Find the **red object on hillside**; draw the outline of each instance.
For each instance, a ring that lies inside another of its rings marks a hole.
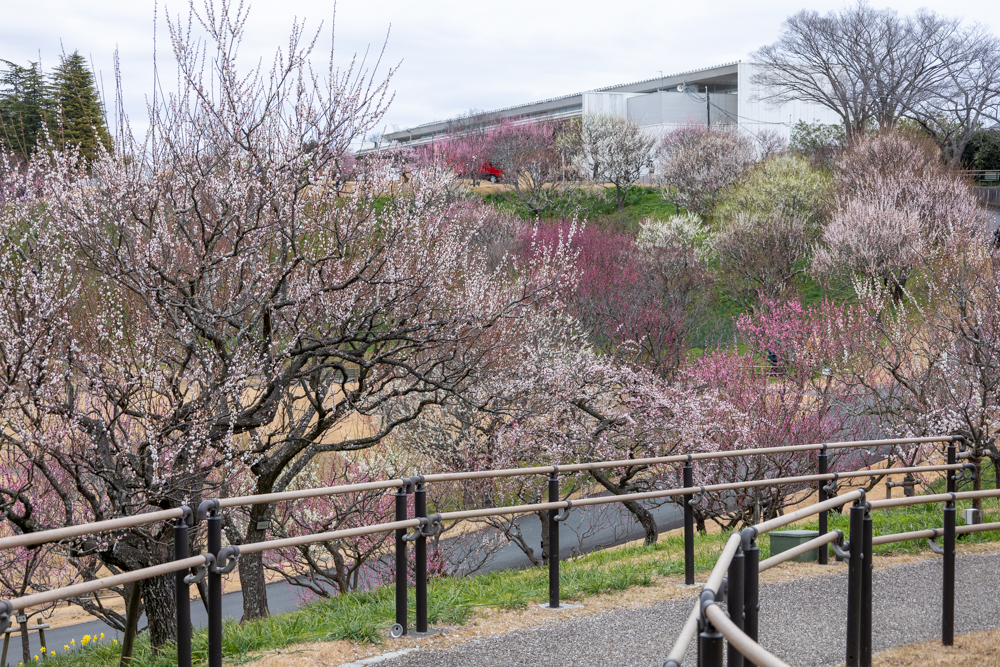
[[[503,177],[505,172],[501,169],[490,162],[486,162],[478,169],[478,174],[483,177],[483,180],[488,180],[492,183],[495,183]]]

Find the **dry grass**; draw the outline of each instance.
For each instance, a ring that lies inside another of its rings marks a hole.
[[[1000,665],[1000,628],[957,636],[953,646],[947,647],[942,645],[939,639],[905,646],[878,653],[873,656],[873,667],[980,667]]]

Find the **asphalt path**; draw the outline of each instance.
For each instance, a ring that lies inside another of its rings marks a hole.
[[[626,608],[561,621],[556,615],[547,625],[473,639],[446,650],[419,648],[419,640],[414,640],[416,651],[377,663],[381,667],[601,667],[625,665],[632,667],[661,667],[692,607],[692,598],[637,608]],[[847,573],[844,565],[832,565],[838,573],[760,586],[760,644],[789,664],[804,667],[824,667],[844,664],[845,652]],[[942,560],[927,560],[873,572],[873,652],[904,645],[940,638]],[[1000,626],[1000,598],[992,594],[991,575],[1000,563],[999,555],[960,555],[956,565],[956,635]],[[693,641],[682,664],[687,667],[695,665],[696,647]]]
[[[632,521],[627,511],[619,503],[606,506],[586,506],[573,509],[561,527],[560,542],[560,556],[564,558],[641,538],[645,535],[642,527]],[[121,640],[121,634],[102,622],[95,621],[46,630],[47,649],[63,653],[63,647],[73,639],[79,647],[82,636],[106,634],[104,641]],[[273,614],[292,612],[297,608],[301,590],[282,581],[266,586],[269,610]],[[529,567],[531,562],[515,544],[508,544],[496,552],[479,571],[484,572]],[[665,504],[658,507],[650,507],[660,531],[672,530],[682,525],[683,519],[680,508],[673,504]],[[539,552],[541,537],[541,522],[532,515],[520,518],[517,524],[528,543]],[[223,595],[223,617],[237,619],[242,618],[243,606],[242,593],[238,591]],[[22,660],[21,635],[11,634],[6,663],[15,667]],[[191,602],[192,623],[196,627],[207,626],[207,614],[200,599]],[[32,632],[29,636],[29,658],[37,654],[40,648],[38,633]],[[141,629],[147,624],[143,616],[138,623]]]

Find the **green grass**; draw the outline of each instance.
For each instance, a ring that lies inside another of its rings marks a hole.
[[[666,201],[657,190],[649,187],[635,186],[628,191],[625,200],[623,213],[618,212],[615,191],[613,187],[602,189],[580,189],[562,197],[558,206],[542,211],[540,216],[543,220],[562,217],[558,212],[563,209],[568,196],[577,199],[576,204],[579,208],[577,217],[590,223],[623,231],[638,232],[638,222],[647,218],[665,219],[678,212],[675,205]],[[527,218],[533,217],[528,213],[511,205],[501,191],[482,195],[482,200],[500,208],[507,208]]]
[[[372,591],[352,593],[314,602],[295,612],[246,623],[226,622],[223,652],[226,661],[239,664],[253,661],[261,652],[308,642],[343,640],[379,644],[394,620],[394,588],[387,586]],[[600,551],[562,562],[560,573],[561,597],[566,600],[579,600],[603,593],[653,584],[658,577],[675,577],[684,574],[683,538],[679,535],[662,535],[657,543],[649,547],[639,545]],[[429,582],[428,617],[431,624],[455,625],[465,623],[476,608],[523,609],[530,603],[546,601],[548,593],[547,568],[533,568],[458,578],[440,578]],[[942,503],[877,510],[873,514],[873,535],[903,532],[942,526]],[[49,662],[54,667],[70,666],[111,667],[118,664],[120,647],[105,641],[59,655]],[[729,534],[699,535],[696,541],[696,571],[711,570]],[[157,656],[152,655],[146,636],[136,641],[133,663],[134,667],[166,667],[177,662],[174,647],[167,647]],[[876,554],[915,553],[928,550],[926,540],[876,546]],[[207,634],[202,630],[193,637],[194,664],[206,664]],[[959,543],[1000,541],[1000,531],[958,536]],[[987,520],[1000,520],[1000,499],[983,500]],[[848,531],[848,515],[830,513],[830,528]],[[758,542],[761,560],[770,556],[769,537],[763,535]],[[415,606],[411,587],[409,606],[411,617]],[[816,529],[816,520],[797,527]],[[971,506],[971,501],[958,502],[959,509]]]

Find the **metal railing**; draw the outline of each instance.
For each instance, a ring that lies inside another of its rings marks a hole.
[[[222,576],[235,569],[239,556],[377,533],[395,533],[396,622],[389,634],[398,637],[408,633],[407,543],[415,542],[415,629],[418,634],[427,633],[427,539],[441,531],[444,521],[547,511],[548,531],[549,607],[559,608],[559,525],[575,507],[684,496],[685,582],[694,584],[694,533],[692,503],[695,495],[768,486],[816,484],[821,502],[747,529],[730,540],[703,592],[701,606],[693,611],[671,655],[684,655],[696,625],[709,623],[729,640],[731,648],[769,665],[766,652],[756,645],[757,614],[747,610],[744,623],[722,619],[714,601],[720,594],[718,571],[729,569],[729,585],[732,591],[743,572],[742,599],[756,600],[758,572],[784,560],[772,558],[759,563],[755,536],[814,514],[820,514],[820,535],[813,546],[843,543],[841,531],[827,531],[826,512],[864,494],[860,490],[830,499],[825,496],[840,479],[942,471],[952,480],[956,470],[975,466],[959,462],[955,444],[963,439],[959,436],[857,441],[700,453],[651,458],[433,475],[202,501],[196,513],[186,507],[14,536],[0,539],[0,549],[35,545],[173,520],[174,561],[138,570],[0,602],[0,631],[9,627],[11,614],[27,608],[173,573],[176,587],[178,667],[191,666],[190,584],[208,578],[208,667],[222,667]],[[394,490],[395,521],[366,526],[239,545],[222,546],[222,510],[229,508],[377,490]],[[546,474],[549,502],[428,514],[426,499],[427,483],[484,479]],[[682,462],[684,487],[560,501],[559,475],[601,469],[669,464]],[[817,451],[818,474],[699,486],[693,484],[693,467],[698,461]],[[949,464],[911,468],[889,468],[828,473],[828,452],[832,450],[920,444],[949,443]],[[206,524],[206,553],[190,557],[190,529],[203,520]],[[414,517],[408,517],[409,495],[414,495]],[[826,548],[821,548],[821,562],[826,562]],[[745,561],[743,568],[732,564]]]
[[[948,446],[947,455],[951,467],[946,475],[947,493],[867,502],[864,490],[860,489],[820,502],[787,515],[749,527],[730,537],[663,667],[679,667],[694,637],[698,637],[698,667],[751,667],[788,667],[785,662],[758,644],[759,595],[759,572],[819,547],[821,555],[831,543],[837,556],[848,561],[847,620],[845,655],[845,667],[872,667],[872,592],[873,546],[911,540],[928,539],[930,548],[944,559],[942,571],[942,644],[954,644],[956,535],[1000,529],[1000,523],[979,524],[956,527],[956,500],[1000,497],[1000,490],[956,492],[959,453],[953,440]],[[762,561],[758,560],[757,537],[775,528],[844,505],[851,502],[849,542],[838,529]],[[875,509],[944,502],[943,527],[873,537],[871,511]],[[728,651],[724,658],[724,640],[728,643]],[[944,538],[942,547],[936,543],[936,538]],[[718,604],[726,602],[726,611]]]

